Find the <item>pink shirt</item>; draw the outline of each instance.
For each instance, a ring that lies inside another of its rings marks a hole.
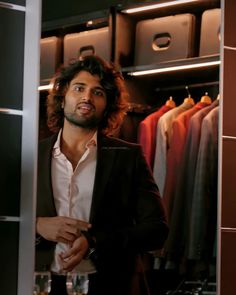
[[[52,152],[52,161],[51,165],[52,171],[52,183],[55,206],[57,211],[58,216],[64,216],[76,218],[85,221],[89,221],[95,175],[97,156],[97,131],[86,145],[86,149],[78,163],[74,171],[71,163],[61,151],[60,147],[61,131],[60,131]],[[69,246],[63,243],[57,243],[56,247],[54,260],[51,267],[51,270],[56,273],[61,273],[60,266],[57,257],[58,254],[67,250]],[[91,273],[95,271],[94,265],[88,260],[83,260],[73,271],[84,273]]]

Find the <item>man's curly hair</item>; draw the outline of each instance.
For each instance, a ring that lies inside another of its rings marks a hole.
[[[53,86],[47,98],[47,114],[48,118],[47,121],[49,129],[54,132],[58,132],[63,125],[64,117],[64,113],[62,108],[62,104],[70,82],[80,71],[86,71],[93,75],[97,75],[100,79],[100,85],[104,88],[107,98],[107,103],[103,118],[99,124],[99,130],[106,135],[112,135],[119,129],[127,110],[127,102],[128,94],[125,88],[124,80],[120,72],[116,70],[114,65],[106,62],[98,56],[85,56],[82,60],[78,60],[66,67],[63,67],[53,80]]]

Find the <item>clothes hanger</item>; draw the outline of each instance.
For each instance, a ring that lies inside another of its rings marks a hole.
[[[208,92],[205,92],[205,95],[201,97],[201,102],[204,103],[209,104],[209,106],[212,102],[212,101],[209,95],[208,96]]]
[[[194,99],[192,98],[190,94],[189,93],[188,98],[187,96],[184,100],[184,103],[189,103],[187,104],[195,105]]]
[[[185,87],[188,94],[188,98],[187,96],[184,100],[184,103],[189,103],[187,104],[195,105],[194,99],[192,98],[188,88],[188,86]]]
[[[171,108],[175,108],[176,107],[176,103],[174,101],[172,96],[171,95],[167,101],[166,101],[165,105]]]

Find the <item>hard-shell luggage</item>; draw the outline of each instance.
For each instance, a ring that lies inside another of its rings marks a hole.
[[[145,65],[162,62],[192,57],[194,53],[194,43],[195,21],[195,16],[192,14],[186,13],[188,14],[181,14],[157,18],[153,19],[143,20],[137,23],[136,30],[135,53],[135,65]]]
[[[65,35],[64,40],[64,64],[67,65],[77,59],[84,56],[93,54],[98,55],[108,61],[110,60],[110,46],[109,31],[108,27],[102,27],[104,28],[94,29],[89,31],[85,31],[77,33],[73,33]]]

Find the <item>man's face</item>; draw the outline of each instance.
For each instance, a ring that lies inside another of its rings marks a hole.
[[[92,129],[97,128],[99,123],[103,117],[104,112],[107,103],[107,99],[105,91],[101,85],[99,77],[96,75],[92,75],[86,71],[80,71],[74,78],[70,83],[63,102],[65,120],[74,125],[85,128]]]

